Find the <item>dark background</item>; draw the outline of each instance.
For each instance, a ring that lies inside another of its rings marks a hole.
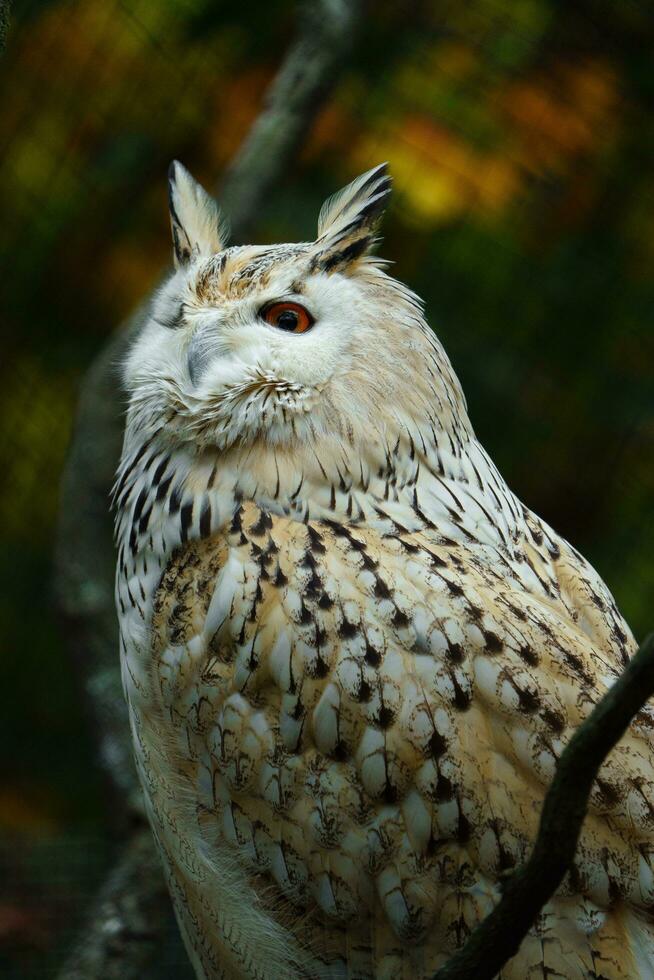
[[[338,85],[257,221],[258,243],[312,238],[322,198],[380,160],[389,160],[397,191],[384,227],[383,255],[395,261],[394,273],[426,298],[428,315],[460,375],[477,432],[515,492],[589,558],[608,583],[638,638],[654,627],[654,346],[651,339],[654,304],[654,13],[635,0],[476,0],[423,3],[381,1],[371,6]],[[170,258],[165,172],[170,158],[179,156],[207,186],[214,187],[252,122],[294,29],[294,3],[227,4],[213,0],[28,0],[15,6],[0,85],[0,235],[2,322],[0,467],[2,700],[0,704],[0,974],[17,978],[52,976],[109,857],[106,805],[75,674],[52,602],[52,556],[60,480],[81,376],[112,331],[154,285]]]

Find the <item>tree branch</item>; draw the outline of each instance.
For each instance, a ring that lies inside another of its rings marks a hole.
[[[124,827],[134,811],[141,812],[142,803],[133,763],[128,721],[120,681],[117,627],[113,595],[114,557],[108,499],[120,453],[124,407],[119,396],[118,370],[128,344],[143,319],[144,306],[117,332],[94,361],[82,383],[74,433],[63,475],[55,560],[54,593],[63,633],[69,641],[100,758],[112,796],[111,819]],[[338,78],[339,70],[353,40],[360,10],[360,0],[317,0],[300,6],[298,32],[266,96],[263,109],[226,174],[221,199],[232,219],[232,228],[237,238],[245,234],[257,219],[263,201],[307,135],[317,111]],[[153,924],[164,919],[168,902],[158,861],[144,860],[144,852],[154,852],[149,833],[138,832],[118,861],[121,870],[106,883],[105,892],[133,904],[132,914],[150,926],[136,931],[144,935],[157,932]],[[62,976],[132,976],[138,943],[124,943],[110,949],[103,939],[102,911],[96,912]],[[95,963],[92,972],[84,974],[76,964]]]
[[[152,836],[149,826],[143,826],[132,836],[96,898],[91,913],[89,923],[61,975],[62,980],[143,980],[145,970],[157,948],[165,941],[165,931],[169,925],[169,917],[164,913],[169,904],[167,890],[161,870],[160,860],[152,844]]]
[[[604,760],[625,732],[634,716],[654,693],[654,634],[651,634],[610,689],[575,733],[559,759],[555,775],[544,801],[537,838],[530,859],[508,879],[499,904],[474,931],[463,948],[452,957],[435,975],[434,980],[492,980],[518,949],[541,910],[560,885],[573,860],[593,783]]]
[[[263,202],[306,137],[309,125],[335,81],[340,67],[351,47],[361,13],[361,0],[320,0],[300,7],[301,26],[297,39],[290,49],[282,67],[266,94],[263,112],[259,115],[227,171],[219,196],[226,203],[234,236],[238,239],[249,231],[258,216]]]
[[[10,0],[0,0],[0,54],[3,53],[6,46],[7,34],[9,29],[10,11]]]

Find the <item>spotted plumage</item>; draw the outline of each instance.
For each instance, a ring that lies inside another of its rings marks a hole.
[[[428,978],[457,949],[499,898],[503,879],[529,854],[544,794],[564,745],[623,667],[635,643],[606,586],[582,557],[515,497],[475,438],[458,381],[416,298],[367,253],[390,185],[384,167],[365,174],[322,208],[316,242],[287,246],[227,248],[214,205],[178,164],[171,171],[171,207],[177,270],[155,299],[150,317],[129,356],[124,376],[130,397],[123,454],[114,493],[118,547],[117,593],[123,674],[139,775],[183,935],[198,978]],[[652,712],[645,708],[600,771],[573,868],[501,977],[644,978],[654,975]],[[294,334],[292,313],[300,305],[311,316],[311,329]],[[286,319],[271,322],[265,311],[287,303]]]

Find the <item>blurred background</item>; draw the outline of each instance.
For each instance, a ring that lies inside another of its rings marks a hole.
[[[383,229],[382,254],[395,261],[394,272],[425,298],[430,322],[445,344],[466,392],[476,431],[516,493],[588,557],[609,584],[638,639],[654,627],[654,166],[654,14],[634,0],[481,0],[426,2],[379,0],[371,5],[336,86],[256,222],[257,242],[304,240],[312,236],[322,198],[381,160],[389,160],[397,191]],[[251,125],[295,27],[295,3],[230,4],[207,0],[27,0],[15,4],[1,71],[0,166],[2,321],[0,468],[0,590],[3,696],[0,712],[0,975],[18,978],[53,976],[110,858],[107,809],[75,669],[52,600],[52,557],[59,488],[81,378],[114,329],[149,292],[171,259],[165,185],[168,160],[177,156],[209,187],[215,186]]]

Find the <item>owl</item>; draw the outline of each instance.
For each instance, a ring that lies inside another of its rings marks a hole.
[[[413,980],[431,977],[497,903],[503,882],[531,851],[543,800],[562,748],[625,666],[636,644],[607,587],[579,553],[517,499],[475,436],[458,379],[415,294],[387,273],[385,262],[369,254],[391,185],[385,164],[365,173],[322,206],[314,242],[229,248],[216,204],[179,163],[172,164],[169,184],[175,270],[157,294],[123,367],[128,403],[122,457],[114,490],[118,551],[116,587],[122,670],[136,761],[148,813],[189,957],[199,978],[367,978]],[[643,709],[599,773],[573,866],[512,960],[501,970],[502,979],[654,977],[654,854],[653,712]]]

